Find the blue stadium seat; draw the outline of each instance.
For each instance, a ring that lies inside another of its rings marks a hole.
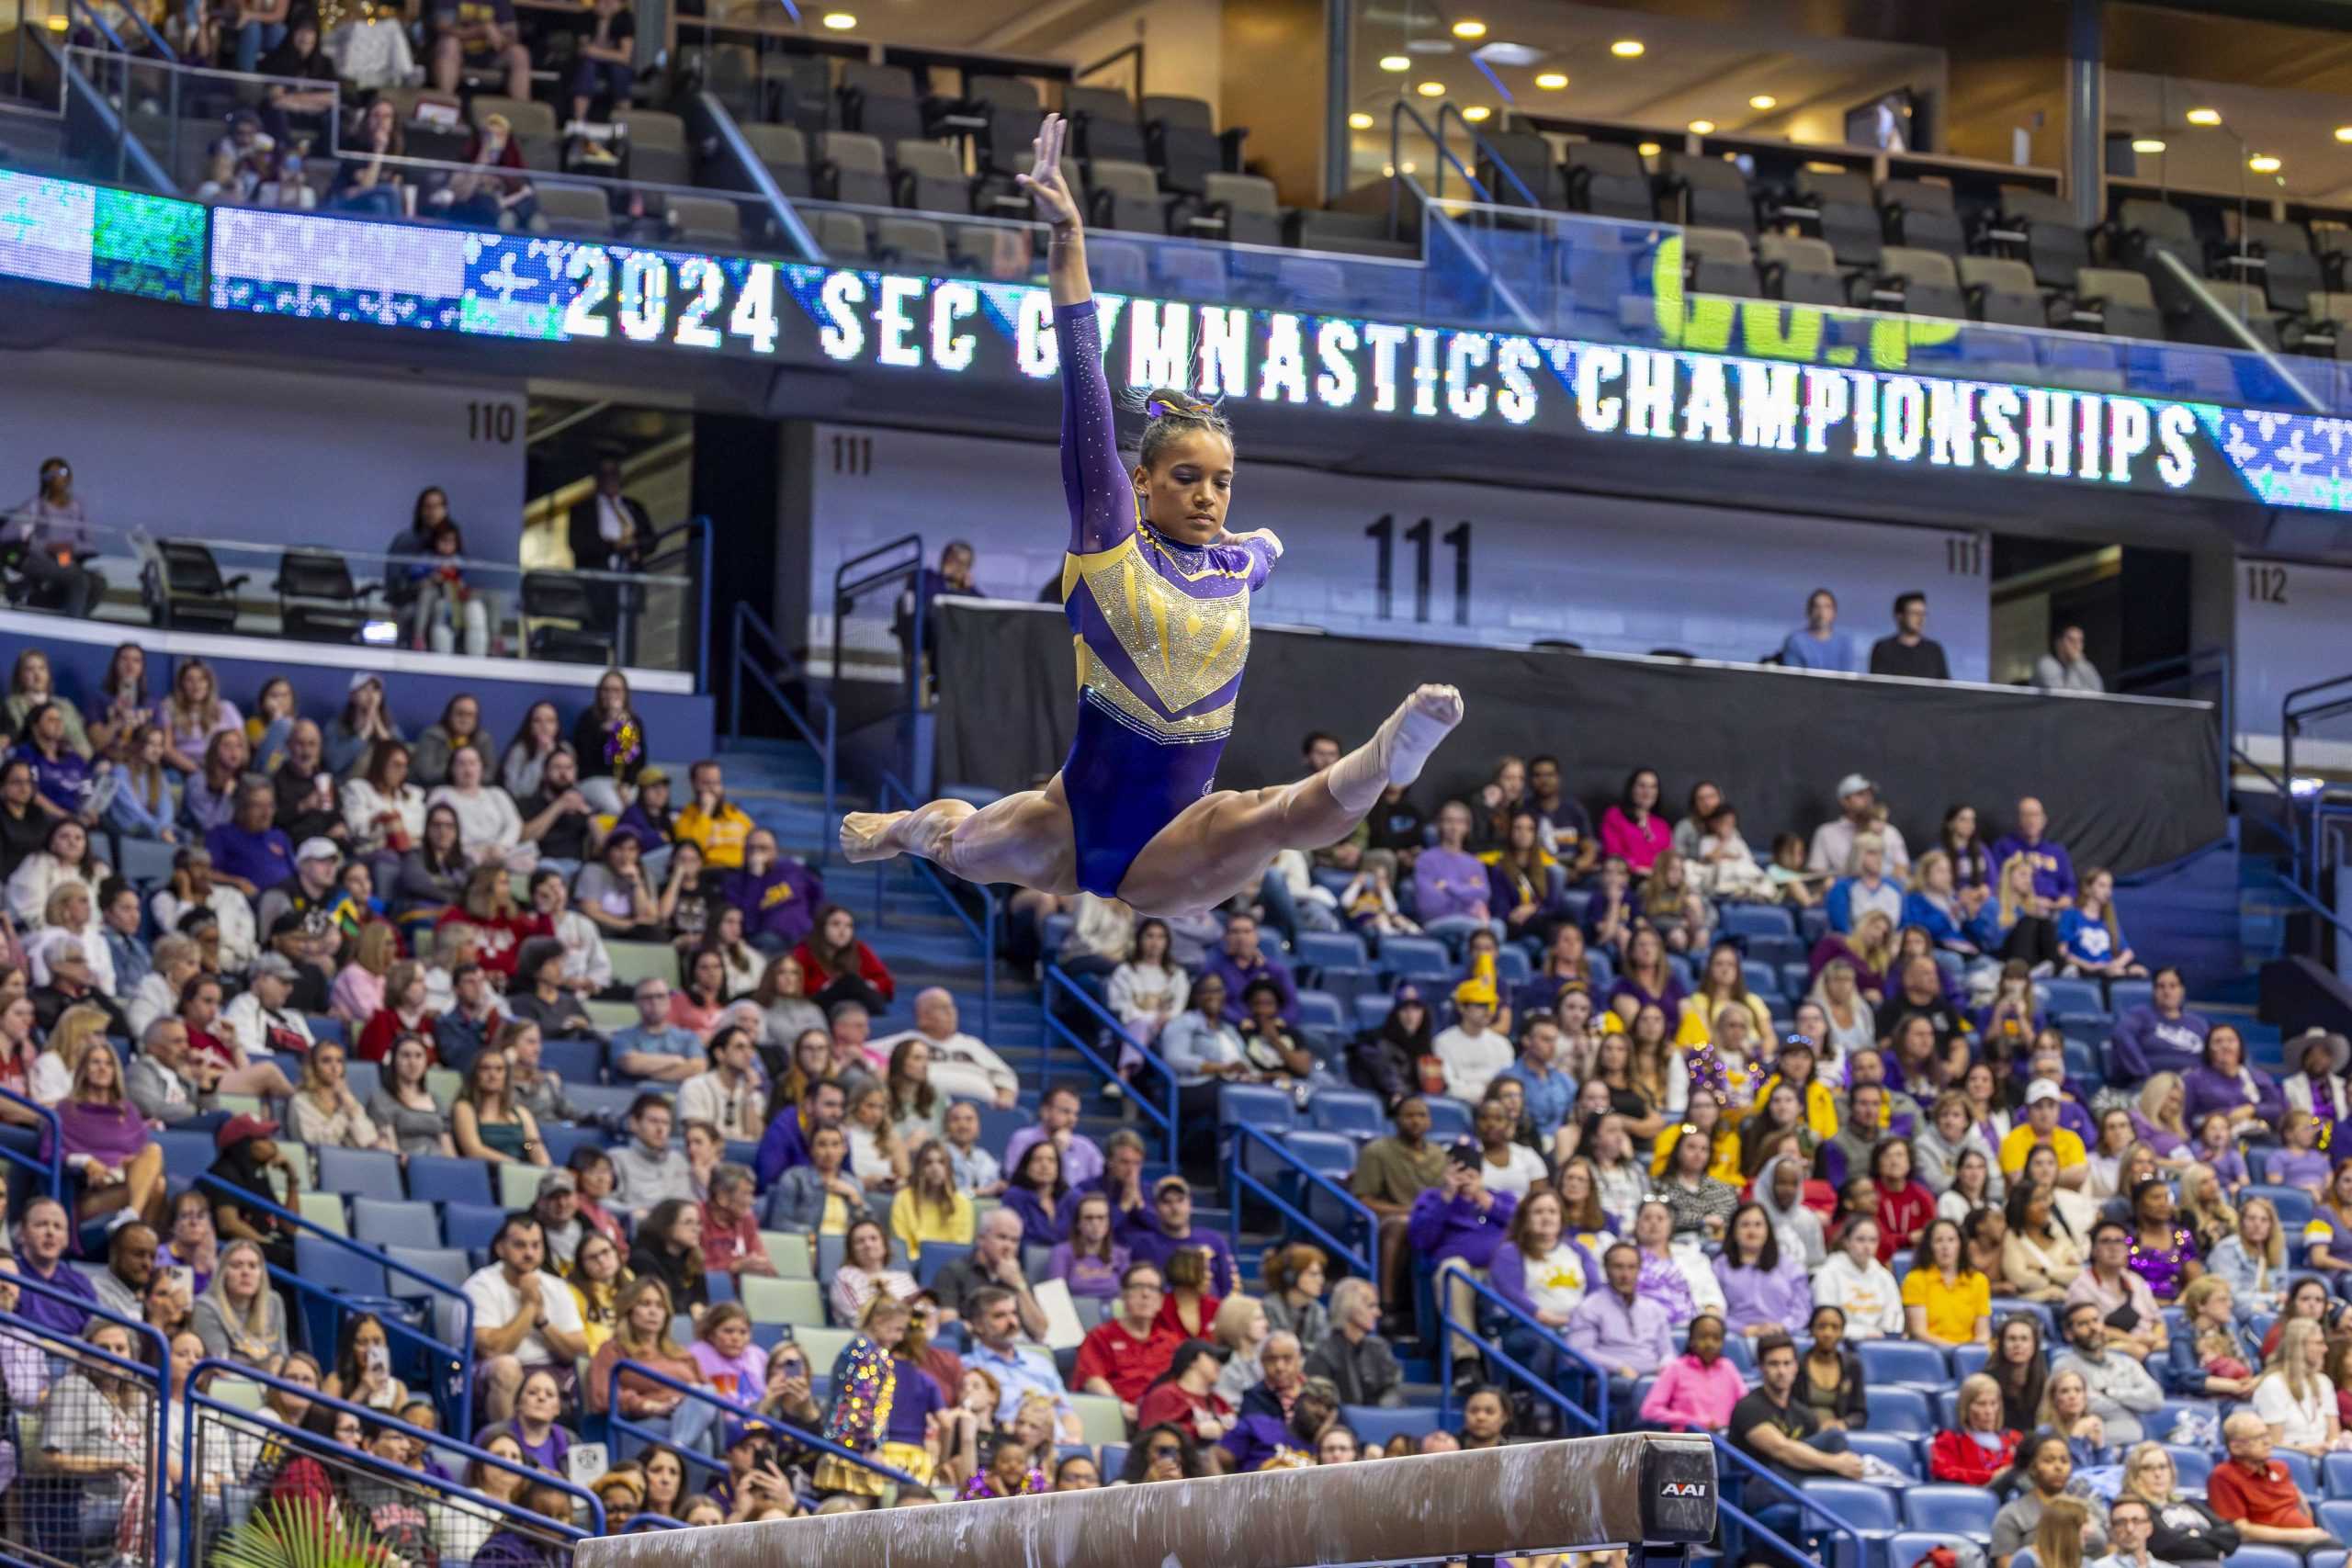
[[[1357,1145],[1354,1140],[1340,1134],[1295,1128],[1283,1141],[1288,1152],[1317,1173],[1344,1186],[1357,1161]]]
[[[1952,1540],[1945,1534],[1906,1529],[1891,1534],[1882,1545],[1882,1553],[1889,1568],[1906,1568],[1917,1563],[1939,1547],[1950,1547]]]
[[[972,1246],[933,1241],[924,1244],[915,1264],[914,1273],[919,1284],[927,1287],[931,1285],[940,1272],[951,1263],[968,1257],[973,1250]]]
[[[1809,952],[1828,931],[1827,911],[1817,905],[1797,912],[1798,934]]]
[[[365,1297],[381,1299],[388,1295],[385,1269],[379,1264],[347,1247],[319,1237],[298,1234],[295,1239],[296,1271],[303,1280],[345,1300]],[[334,1348],[330,1343],[326,1353],[331,1356]]]
[[[331,1015],[312,1014],[306,1016],[306,1021],[315,1041],[349,1044],[346,1031],[342,1021]]]
[[[420,1155],[411,1156],[406,1167],[408,1197],[420,1203],[488,1205],[494,1201],[489,1178],[489,1166],[481,1160]]]
[[[390,1259],[452,1289],[461,1289],[473,1269],[465,1252],[455,1248],[395,1247],[386,1250]],[[389,1274],[390,1294],[397,1297],[424,1298],[434,1293],[416,1280],[395,1272]]]
[[[2173,1461],[2177,1483],[2182,1490],[2202,1494],[2205,1489],[2215,1461],[2213,1454],[2203,1449],[2181,1445],[2165,1444],[2165,1449]]]
[[[1883,1540],[1900,1527],[1896,1491],[1868,1483],[1836,1479],[1807,1480],[1800,1488],[1809,1504],[1817,1505],[1823,1515],[1808,1509],[1806,1521],[1809,1529],[1823,1529],[1826,1517],[1850,1528],[1868,1543]],[[1851,1562],[1841,1553],[1826,1560],[1838,1568],[1870,1568],[1869,1562]]]
[[[1955,1382],[1945,1352],[1937,1347],[1904,1340],[1879,1338],[1861,1342],[1857,1348],[1866,1386],[1873,1390],[1881,1384],[1898,1384],[1932,1391],[1952,1386]]]
[[[1743,960],[1743,976],[1747,988],[1768,1001],[1780,998],[1782,995],[1782,976],[1771,964],[1754,958]]]
[[[1123,1472],[1129,1448],[1126,1443],[1106,1444],[1101,1447],[1101,1456],[1098,1468],[1106,1485],[1114,1481]]]
[[[1781,966],[1781,994],[1793,1001],[1800,1000],[1807,994],[1811,985],[1809,964],[1801,960],[1783,963]]]
[[[413,1201],[392,1201],[362,1198],[352,1201],[352,1236],[356,1240],[376,1247],[406,1247],[435,1249],[443,1244],[438,1222],[432,1206]]]
[[[2304,1568],[2301,1553],[2284,1547],[2265,1545],[2245,1544],[2228,1558],[2229,1568]]]
[[[356,1060],[347,1060],[345,1066],[345,1077],[347,1086],[363,1105],[371,1098],[381,1085],[382,1066],[377,1063]],[[299,1074],[291,1075],[299,1081]]]
[[[1430,1137],[1443,1146],[1471,1134],[1475,1119],[1472,1108],[1461,1100],[1447,1096],[1427,1096],[1426,1100],[1430,1115]]]
[[[594,1087],[601,1083],[605,1047],[596,1040],[545,1039],[542,1044],[542,1067],[559,1075],[568,1090],[579,1087]]]
[[[441,1206],[442,1241],[447,1248],[469,1251],[489,1249],[496,1233],[506,1218],[506,1212],[493,1204],[450,1202]]]
[[[2135,1007],[2152,1003],[2153,981],[2145,978],[2113,979],[2108,983],[2108,1003],[2113,1013],[2119,1016]]]
[[[1376,1032],[1385,1022],[1393,1006],[1392,998],[1387,995],[1374,992],[1359,994],[1353,1002],[1356,1030],[1361,1033]]]
[[[1604,998],[1617,977],[1613,961],[1607,952],[1597,950],[1588,952],[1587,965],[1591,976],[1593,995],[1598,998]]]
[[[1369,975],[1373,966],[1363,938],[1353,931],[1317,931],[1302,930],[1295,950],[1300,966],[1315,971],[1318,976],[1330,972]]]
[[[1911,1438],[1894,1434],[1866,1431],[1848,1433],[1848,1446],[1851,1451],[1875,1457],[1915,1480],[1923,1479],[1924,1473],[1917,1444]]]
[[[1771,964],[1785,985],[1786,966],[1792,964],[1803,965],[1807,954],[1804,944],[1795,936],[1760,935],[1747,938],[1747,957]]]
[[[2250,1185],[2241,1192],[2239,1201],[2241,1204],[2248,1198],[2261,1197],[2269,1201],[2276,1210],[2284,1230],[2290,1237],[2298,1237],[2315,1213],[2315,1204],[2309,1192],[2301,1189],[2274,1185]]]
[[[1310,989],[1298,991],[1297,996],[1301,1027],[1309,1030],[1325,1032],[1335,1035],[1343,1034],[1348,1027],[1340,998],[1326,990]]]
[[[395,1201],[405,1197],[398,1156],[386,1153],[322,1147],[316,1149],[320,1190],[347,1197]]]
[[[1439,1427],[1438,1411],[1432,1406],[1390,1408],[1366,1405],[1342,1405],[1339,1418],[1367,1446],[1384,1445],[1393,1438],[1401,1435],[1416,1441]]]
[[[2338,1453],[2328,1454],[2323,1467],[2325,1495],[2332,1499],[2352,1500],[2352,1453]],[[2352,1538],[2338,1536],[2340,1540]]]
[[[1955,1347],[1950,1351],[1954,1380],[1963,1380],[1967,1377],[1982,1371],[1989,1359],[1988,1347],[1972,1344]]]
[[[1031,1124],[1035,1116],[1028,1110],[1001,1108],[994,1105],[979,1105],[978,1109],[981,1123],[980,1146],[1001,1155],[1015,1133]]]
[[[1318,1131],[1332,1132],[1367,1139],[1385,1134],[1388,1121],[1379,1097],[1369,1091],[1355,1089],[1323,1089],[1315,1094],[1306,1107],[1310,1124]]]
[[[1442,942],[1428,937],[1391,936],[1382,942],[1378,964],[1379,972],[1388,976],[1444,981],[1453,979],[1455,969],[1453,958]]]
[[[2352,1501],[2332,1497],[2318,1503],[2315,1512],[2318,1523],[2341,1540],[2351,1539],[2346,1532],[2352,1529]],[[2347,1456],[2331,1455],[2331,1459]]]
[[[566,1168],[573,1153],[580,1147],[591,1145],[603,1146],[607,1140],[603,1129],[594,1126],[571,1126],[541,1124],[540,1138],[547,1148],[551,1164],[557,1168]]]
[[[1905,1522],[1910,1529],[1949,1535],[1987,1537],[2000,1503],[1986,1490],[1953,1484],[1932,1483],[1905,1489],[1901,1494]]]
[[[1506,945],[1498,950],[1497,971],[1498,981],[1507,988],[1527,984],[1532,978],[1532,968],[1525,950],[1514,945]]]
[[[1781,906],[1737,903],[1726,903],[1721,906],[1720,929],[1724,936],[1758,937],[1796,939],[1796,925],[1790,910]]]
[[[1927,1435],[1934,1431],[1933,1418],[1926,1395],[1917,1389],[1900,1386],[1866,1385],[1868,1406],[1866,1429],[1916,1437]]]
[[[2272,1457],[2284,1465],[2290,1478],[2307,1497],[2320,1493],[2320,1479],[2316,1467],[2310,1455],[2294,1450],[2278,1447]]]
[[[1686,954],[1670,953],[1667,955],[1669,969],[1675,979],[1687,995],[1697,990],[1695,966],[1691,959]]]
[[[568,1081],[566,1087],[567,1097],[578,1107],[592,1113],[624,1117],[640,1090],[639,1086],[632,1084],[602,1085],[594,1082],[577,1083]]]
[[[1220,1087],[1218,1100],[1218,1125],[1248,1124],[1272,1134],[1286,1133],[1297,1123],[1296,1105],[1288,1091],[1265,1086],[1228,1083]]]
[[[2063,1014],[2105,1016],[2108,1009],[2098,981],[2073,977],[2054,976],[2038,983],[2043,992],[2045,1010],[2054,1015]]]
[[[190,1182],[208,1170],[219,1154],[213,1136],[210,1133],[166,1129],[154,1134],[155,1142],[164,1151],[165,1171],[169,1177]],[[393,1168],[395,1189],[397,1185],[397,1165]],[[390,1162],[393,1156],[379,1156],[380,1159]]]

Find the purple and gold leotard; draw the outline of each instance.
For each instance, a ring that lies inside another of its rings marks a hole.
[[[1191,803],[1208,794],[1232,720],[1250,643],[1250,593],[1266,581],[1274,557],[1264,541],[1197,547],[1169,539],[1141,521],[1132,481],[1118,452],[1095,303],[1056,308],[1063,393],[1062,466],[1072,527],[1061,588],[1075,642],[1080,698],[1076,736],[1061,773],[1074,828],[1078,882],[1085,890],[1113,898],[1129,867],[1149,840]]]

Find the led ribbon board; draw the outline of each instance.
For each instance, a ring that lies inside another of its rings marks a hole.
[[[194,304],[203,298],[205,208],[199,204],[133,192],[0,170],[0,276]]]
[[[1707,447],[1849,465],[1958,472],[2332,510],[2352,509],[2352,423],[2105,391],[2060,391],[2007,381],[1578,341],[1100,294],[1108,377],[1114,387],[1189,384],[1202,396],[1459,426],[1504,425],[1577,439],[1639,441],[1675,450]],[[211,302],[220,309],[545,341],[627,343],[676,355],[730,355],[986,380],[1050,380],[1059,365],[1047,293],[1036,285],[960,280],[556,238],[389,224],[308,214],[219,209],[213,223]]]

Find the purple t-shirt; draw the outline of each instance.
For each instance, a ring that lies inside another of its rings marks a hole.
[[[209,829],[205,844],[219,873],[245,880],[258,889],[266,889],[287,880],[294,872],[294,847],[287,832],[273,827],[256,833],[243,829],[232,820]]]
[[[17,1314],[26,1320],[64,1337],[79,1338],[91,1314],[46,1292],[28,1289],[20,1292]],[[51,1274],[41,1274],[26,1257],[18,1257],[18,1269],[20,1278],[47,1287],[57,1293],[87,1302],[93,1309],[99,1306],[95,1287],[83,1273],[61,1258]]]
[[[1477,907],[1487,902],[1490,886],[1486,866],[1472,853],[1441,848],[1424,850],[1414,864],[1418,917],[1423,923],[1444,919],[1475,915]]]

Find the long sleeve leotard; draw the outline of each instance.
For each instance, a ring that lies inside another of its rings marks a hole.
[[[1063,394],[1062,467],[1072,532],[1061,581],[1065,608],[1074,634],[1080,696],[1077,733],[1062,773],[1078,849],[1078,881],[1087,890],[1111,898],[1144,846],[1184,807],[1208,793],[1232,720],[1250,644],[1250,593],[1267,580],[1274,555],[1262,540],[1196,547],[1168,538],[1140,518],[1134,487],[1118,452],[1095,303],[1056,309]]]

